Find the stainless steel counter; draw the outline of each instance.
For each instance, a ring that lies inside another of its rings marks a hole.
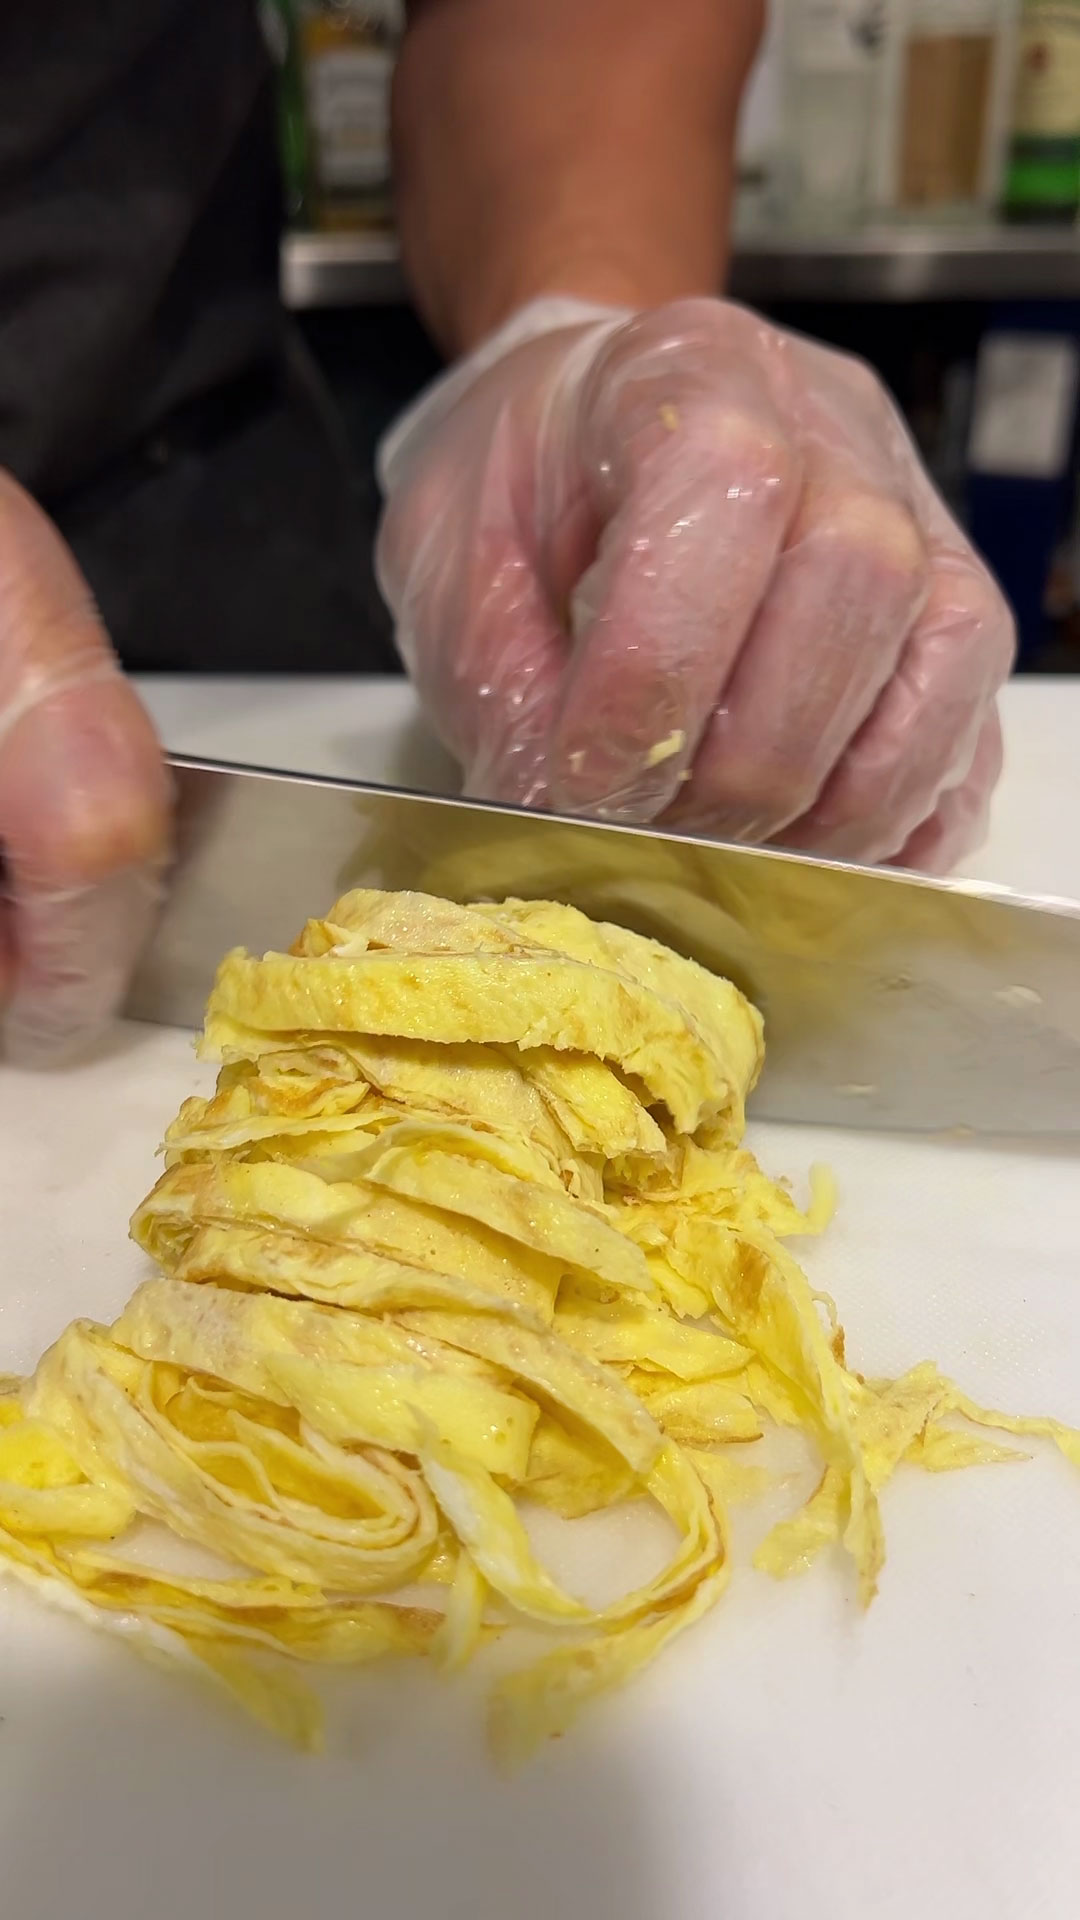
[[[1010,228],[988,223],[981,225],[933,227],[883,225],[837,234],[799,235],[764,229],[739,233],[728,287],[734,296],[754,301],[800,300],[908,302],[933,299],[1080,298],[1080,232],[1072,228]],[[295,308],[382,304],[406,297],[395,240],[384,235],[296,233],[285,236],[281,260],[281,290],[286,305]]]

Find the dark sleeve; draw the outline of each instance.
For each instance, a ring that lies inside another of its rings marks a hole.
[[[162,415],[271,354],[277,322],[275,291],[280,196],[275,161],[270,67],[251,0],[5,0],[0,7],[0,461],[48,503],[138,440]]]

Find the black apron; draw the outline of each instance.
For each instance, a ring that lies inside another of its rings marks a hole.
[[[272,71],[252,0],[6,0],[0,11],[0,461],[43,503],[75,550],[125,665],[133,670],[266,671],[387,671],[396,664],[370,564],[378,498],[369,465],[357,459],[305,342],[280,309],[276,290],[281,198],[275,151]]]

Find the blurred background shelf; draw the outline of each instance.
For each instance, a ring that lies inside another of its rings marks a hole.
[[[945,300],[1059,300],[1080,298],[1080,233],[1073,227],[1026,228],[990,223],[918,227],[887,224],[828,234],[790,233],[764,227],[738,231],[728,290],[737,298],[762,303],[784,301],[905,303]],[[407,298],[395,237],[378,233],[292,231],[284,237],[281,255],[281,288],[284,304],[293,309],[386,305]]]
[[[395,236],[375,233],[290,231],[282,239],[280,262],[280,291],[285,306],[295,310],[392,304],[407,299]]]

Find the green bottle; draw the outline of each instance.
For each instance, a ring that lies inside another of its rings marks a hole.
[[[302,54],[299,25],[295,0],[261,0],[260,13],[264,34],[276,67],[278,139],[287,221],[293,225],[307,225],[310,219],[310,169],[308,131],[304,95]]]
[[[1080,0],[1024,0],[1019,32],[1018,67],[1012,134],[1003,209],[1010,220],[1040,222],[1074,222],[1080,209]]]

